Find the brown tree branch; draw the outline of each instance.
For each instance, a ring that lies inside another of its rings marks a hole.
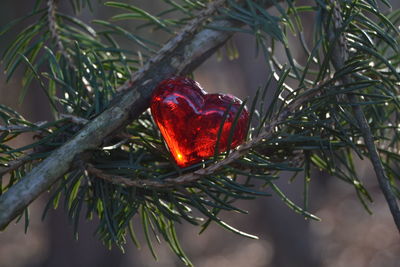
[[[396,225],[400,233],[400,211],[396,197],[391,187],[390,182],[385,172],[381,159],[374,141],[373,134],[363,111],[360,105],[352,105],[353,112],[360,128],[366,146],[370,156],[371,161],[377,177],[380,188],[384,195],[389,207]],[[347,42],[343,33],[341,34],[335,44],[333,51],[332,62],[336,70],[342,69],[345,65],[345,63],[348,58],[348,53]],[[329,35],[331,40],[335,42],[335,37],[338,32],[342,32],[343,22],[339,1],[334,0],[329,0],[333,8],[333,14],[334,24]],[[355,103],[359,102],[356,95],[352,94],[347,94],[347,97],[350,103]],[[348,75],[342,78],[342,82],[344,85],[352,83],[352,78]]]

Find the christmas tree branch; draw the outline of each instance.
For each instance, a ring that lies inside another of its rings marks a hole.
[[[42,121],[34,123],[30,126],[18,125],[10,125],[4,126],[0,125],[0,132],[9,132],[13,134],[32,132],[36,132],[40,134],[44,132],[48,132],[48,128],[40,128],[48,123],[48,121]],[[14,171],[21,167],[28,162],[33,161],[31,155],[34,153],[30,152],[21,156],[10,162],[5,163],[6,167],[0,167],[0,177],[6,174]],[[60,114],[60,118],[64,119],[78,125],[85,125],[88,121],[87,119],[81,118],[68,114]]]
[[[73,62],[70,55],[68,53],[65,48],[58,31],[57,19],[56,18],[57,0],[49,0],[47,1],[48,13],[47,17],[49,25],[49,30],[50,34],[56,45],[57,49],[63,56],[67,61],[69,66],[74,69],[76,69],[76,67]]]
[[[203,11],[176,36],[166,43],[159,53],[149,60],[142,70],[133,75],[132,79],[123,85],[119,91],[123,91],[109,107],[85,126],[69,141],[57,149],[47,158],[31,171],[21,180],[0,196],[0,229],[4,229],[21,211],[69,170],[75,160],[82,152],[99,147],[105,138],[123,127],[128,123],[136,118],[147,109],[152,91],[160,81],[171,75],[187,75],[212,54],[231,37],[232,32],[226,31],[218,31],[210,29],[204,29],[204,24],[225,1],[212,1],[207,8]],[[210,26],[230,28],[240,25],[236,20],[220,20],[211,22]],[[267,1],[265,7],[272,6],[275,1]]]
[[[0,132],[14,132],[16,131],[21,132],[25,132],[40,131],[37,129],[33,128],[32,127],[32,126],[14,125],[10,125],[4,126],[0,125]],[[37,122],[32,125],[37,126],[35,127],[39,128],[46,124],[48,122],[46,121],[40,121],[42,122]]]
[[[375,143],[373,134],[363,111],[360,105],[352,105],[353,111],[363,137],[365,144],[370,156],[372,164],[376,174],[380,188],[383,193],[388,204],[395,223],[400,232],[400,212],[396,197],[391,187],[390,182],[387,176]],[[332,62],[336,70],[342,69],[345,65],[346,60],[349,58],[347,42],[343,33],[343,20],[339,2],[335,0],[329,0],[333,8],[333,26],[329,34],[332,41],[336,41],[336,34],[341,33],[335,44],[333,51]],[[347,97],[350,103],[355,103],[359,102],[355,94],[348,93]],[[352,83],[352,77],[346,75],[341,79],[344,85]]]
[[[173,178],[168,178],[161,181],[149,180],[133,180],[117,175],[110,174],[96,168],[90,164],[86,164],[86,171],[98,178],[100,178],[112,183],[128,186],[147,188],[160,188],[171,187],[189,184],[195,182],[205,176],[213,174],[221,168],[230,164],[234,161],[242,157],[263,140],[267,140],[273,137],[276,133],[275,128],[285,122],[289,118],[295,115],[295,111],[297,110],[320,92],[321,85],[316,88],[310,89],[302,96],[296,99],[286,106],[276,117],[271,119],[261,133],[250,140],[241,145],[224,159],[205,168]]]
[[[17,159],[7,163],[5,167],[0,167],[0,177],[15,170],[19,168],[25,164],[31,161],[32,161],[31,154],[33,153],[28,153],[21,157],[20,157]]]
[[[8,125],[6,126],[0,125],[0,132],[39,132],[46,131],[45,127],[44,129],[39,129],[44,126],[48,123],[50,122],[46,121],[38,121],[40,122],[31,123],[33,124],[29,126],[19,125]],[[78,125],[84,125],[90,121],[88,119],[82,118],[69,114],[59,114],[59,117],[66,120]],[[35,128],[40,128],[38,129]]]
[[[69,114],[59,114],[60,118],[69,120],[70,121],[73,123],[77,124],[78,125],[84,125],[89,122],[89,120]]]

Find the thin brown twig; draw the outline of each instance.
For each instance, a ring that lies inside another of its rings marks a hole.
[[[395,195],[392,189],[384,168],[374,140],[373,134],[363,111],[360,105],[352,105],[352,108],[361,131],[366,146],[369,153],[371,162],[373,166],[380,188],[384,195],[387,202],[395,223],[400,233],[400,209]],[[333,52],[332,62],[336,70],[342,69],[345,65],[346,60],[349,58],[347,42],[343,33],[342,33],[336,43]],[[333,8],[333,14],[334,24],[329,34],[332,41],[335,40],[336,33],[342,32],[343,22],[340,5],[337,0],[329,0]],[[347,94],[347,97],[350,103],[356,103],[359,101],[356,95],[352,94]],[[352,76],[347,75],[342,78],[342,82],[344,85],[352,83]]]
[[[0,125],[0,132],[23,131],[32,131],[32,126],[16,125],[8,125],[6,126]],[[35,126],[39,128],[47,123],[47,121],[43,121],[34,123],[33,122],[34,126]],[[33,129],[33,131],[42,131],[42,129]]]
[[[127,186],[130,187],[149,188],[147,187],[158,188],[165,187],[168,185],[162,182],[147,180],[142,180],[138,179],[132,180],[122,176],[107,173],[100,169],[96,168],[91,164],[86,164],[85,169],[88,173],[98,178],[102,179],[114,184]]]
[[[80,117],[70,114],[60,114],[60,118],[69,120],[70,121],[75,124],[82,125],[84,125],[88,123],[89,121],[90,120]]]
[[[272,119],[260,134],[252,139],[241,145],[224,159],[205,168],[197,170],[193,172],[185,174],[175,178],[167,178],[161,181],[151,180],[132,180],[122,176],[110,174],[96,168],[90,164],[86,164],[86,170],[91,174],[97,177],[113,183],[131,187],[160,188],[171,187],[193,183],[205,176],[210,175],[214,173],[223,167],[242,157],[258,144],[264,140],[269,139],[276,133],[275,128],[285,122],[289,117],[294,115],[294,112],[317,94],[319,93],[318,87],[315,89],[293,101],[284,108],[275,119]]]
[[[15,170],[19,168],[25,164],[31,161],[32,161],[31,155],[32,153],[33,152],[24,155],[24,156],[7,163],[5,167],[1,167],[0,165],[0,177]]]
[[[32,152],[24,155],[23,156],[11,161],[3,164],[7,166],[1,167],[0,165],[0,177],[7,173],[9,173],[21,167],[28,162],[32,160],[31,155],[34,153]],[[4,126],[0,125],[0,132],[38,132],[42,133],[44,131],[48,131],[48,129],[32,129],[32,127],[20,125],[10,125]],[[60,117],[68,120],[74,123],[80,125],[84,125],[89,121],[86,119],[75,116],[67,114],[61,114]],[[39,122],[33,123],[35,126],[39,128],[48,123],[47,121],[43,121]]]
[[[71,56],[68,52],[63,43],[60,36],[59,27],[57,23],[57,16],[56,18],[57,12],[56,13],[57,8],[57,4],[58,0],[48,0],[47,2],[48,12],[48,16],[47,16],[49,24],[49,28],[50,34],[56,45],[56,48],[58,52],[62,54],[66,61],[67,65],[68,66],[77,72],[77,68]],[[83,77],[82,80],[84,86],[90,95],[93,93],[93,89],[87,80]]]
[[[47,16],[49,24],[49,28],[50,34],[53,40],[54,40],[58,50],[64,57],[67,61],[68,64],[71,68],[76,69],[76,67],[71,57],[67,51],[66,50],[60,36],[57,21],[56,14],[57,4],[57,0],[48,0],[47,2],[48,12],[48,16]]]
[[[38,132],[47,131],[47,129],[40,129],[42,126],[48,123],[48,121],[39,121],[32,124],[39,129],[35,129],[31,126],[19,125],[0,125],[0,132],[13,132],[17,131],[26,132]],[[80,125],[84,125],[88,123],[89,121],[88,119],[82,118],[74,115],[68,114],[60,114],[60,118],[65,119],[75,124]]]

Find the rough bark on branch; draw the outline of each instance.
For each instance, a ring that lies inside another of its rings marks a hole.
[[[225,0],[214,1],[176,36],[165,44],[156,56],[149,60],[143,68],[134,74],[131,80],[126,83],[120,88],[121,94],[110,107],[86,125],[70,140],[59,148],[30,172],[19,182],[12,187],[0,197],[0,229],[4,229],[21,211],[70,169],[75,158],[82,152],[99,147],[105,138],[139,116],[143,112],[147,109],[152,91],[160,81],[171,75],[185,75],[192,71],[213,53],[231,37],[232,33],[227,31],[220,31],[204,28],[204,23]],[[210,26],[222,27],[238,27],[238,22],[231,20],[221,20],[211,22]],[[272,6],[274,1],[266,2],[265,8]]]

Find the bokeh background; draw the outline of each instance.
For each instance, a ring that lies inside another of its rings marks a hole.
[[[179,236],[187,253],[197,267],[293,267],[400,267],[400,248],[399,235],[391,218],[389,210],[379,190],[372,168],[367,161],[357,163],[359,173],[375,200],[371,207],[374,215],[369,215],[360,204],[352,187],[337,179],[315,171],[312,174],[310,202],[310,210],[322,219],[322,223],[306,220],[288,208],[275,196],[240,202],[239,206],[249,211],[249,215],[233,214],[224,214],[224,218],[232,225],[242,230],[259,236],[260,240],[249,240],[226,231],[213,224],[205,233],[198,235],[198,229],[188,224],[178,226]],[[141,250],[128,243],[125,254],[117,249],[107,250],[94,235],[97,221],[81,221],[79,239],[74,240],[72,228],[62,207],[55,211],[50,212],[45,220],[41,222],[41,215],[48,196],[46,192],[30,206],[31,226],[25,235],[23,223],[10,225],[5,231],[0,233],[0,267],[81,267],[103,266],[128,267],[142,266],[153,267],[159,266],[168,267],[183,265],[164,243],[157,247],[159,259],[154,261],[144,241]],[[195,73],[195,77],[207,91],[231,93],[242,98],[253,95],[258,86],[262,85],[268,75],[263,59],[254,52],[254,40],[245,35],[238,35],[233,39],[240,53],[239,59],[229,60],[226,56],[220,61],[215,55],[205,62]],[[31,121],[52,120],[44,93],[33,83],[24,102],[18,103],[21,85],[18,72],[10,82],[6,83],[3,69],[0,65],[0,103],[13,107]],[[30,11],[34,1],[30,0],[0,0],[0,27],[13,19],[23,15]],[[297,203],[302,203],[302,177],[289,184],[288,175],[282,174],[279,184],[288,196]],[[99,4],[94,6],[94,13],[84,11],[79,15],[85,22],[97,17],[106,18],[110,17],[110,10]],[[147,10],[161,10],[157,0],[131,0]],[[14,31],[0,38],[0,53],[7,45],[21,29],[17,27]],[[291,44],[297,58],[301,61],[303,56],[293,40]],[[68,1],[60,1],[62,11],[72,12]],[[31,137],[20,138],[18,145],[29,143]],[[304,18],[304,25],[313,25],[312,17]],[[398,0],[391,0],[395,9],[399,8],[400,4]],[[311,1],[297,1],[303,4]],[[306,27],[306,37],[310,32]]]

